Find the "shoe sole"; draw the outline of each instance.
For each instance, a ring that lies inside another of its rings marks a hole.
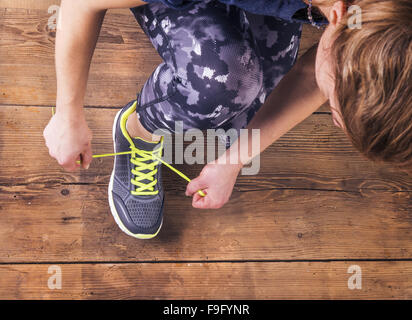
[[[135,238],[140,239],[150,239],[155,237],[159,232],[162,226],[163,222],[163,217],[159,227],[157,231],[153,234],[135,234],[131,232],[125,227],[120,218],[115,207],[112,194],[115,169],[115,165],[116,157],[114,160],[113,170],[111,175],[109,184],[108,189],[108,196],[109,204],[112,216],[113,216],[116,223],[121,230],[128,235]],[[113,126],[112,131],[112,137],[113,141],[114,151],[116,154],[115,139],[115,131],[118,119],[119,115],[120,117],[121,109],[116,115]]]

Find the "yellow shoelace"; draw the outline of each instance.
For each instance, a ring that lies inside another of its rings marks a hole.
[[[155,154],[161,154],[161,147],[157,150],[151,151],[146,151],[131,147],[131,157],[130,161],[135,167],[131,171],[135,178],[131,178],[131,182],[136,188],[130,192],[134,195],[154,195],[158,193],[158,190],[154,190],[154,188],[157,183],[157,179],[154,178],[157,172],[157,166],[160,162],[155,158],[159,158]],[[144,180],[149,180],[149,183],[140,182]],[[147,169],[149,172],[144,173]],[[145,163],[150,160],[152,162]]]
[[[124,155],[131,154],[132,156],[131,162],[138,167],[132,170],[133,174],[140,178],[131,180],[132,184],[138,187],[135,191],[131,191],[134,192],[151,192],[148,194],[155,194],[153,190],[154,186],[157,182],[153,177],[156,173],[158,169],[154,169],[156,165],[160,162],[166,166],[178,175],[190,183],[191,179],[189,178],[183,173],[172,166],[168,163],[161,159],[156,153],[160,153],[161,149],[153,151],[153,152],[141,150],[136,148],[130,148],[133,150],[122,152],[93,155],[92,158],[97,158],[113,156],[120,155]],[[153,162],[148,164],[141,162],[153,159],[154,157],[158,162]],[[203,197],[207,195],[201,190],[197,190],[198,194]],[[148,184],[145,184],[139,181],[146,179],[152,181]],[[152,170],[148,173],[139,172],[141,171],[146,169]],[[52,107],[52,115],[56,114],[55,113],[55,109],[56,108]],[[136,154],[138,154],[142,159],[136,160]],[[145,191],[143,190],[151,188],[151,191]],[[81,161],[77,161],[78,164],[81,164]]]

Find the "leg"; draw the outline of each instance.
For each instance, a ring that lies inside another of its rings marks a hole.
[[[196,2],[186,10],[171,10],[161,4],[155,3],[132,9],[138,21],[163,59],[163,63],[159,65],[145,84],[139,96],[137,113],[143,127],[151,133],[158,129],[165,129],[170,132],[175,132],[175,121],[182,121],[184,130],[195,128],[203,129],[220,127],[252,104],[257,97],[263,84],[263,74],[256,45],[249,30],[242,22],[242,11],[232,6],[227,6],[215,1]]]
[[[153,132],[157,129],[165,129],[173,133],[176,121],[183,121],[183,129],[194,128],[217,128],[241,111],[247,109],[256,98],[261,89],[263,78],[259,59],[249,32],[239,24],[239,11],[213,1],[196,2],[187,10],[174,10],[156,2],[133,10],[143,29],[150,38],[164,61],[154,72],[145,84],[136,102],[130,103],[117,114],[113,127],[114,147],[116,155],[115,162],[109,185],[109,201],[111,212],[121,229],[130,236],[142,239],[152,238],[160,231],[163,219],[164,195],[161,179],[161,166],[158,159],[162,153],[162,142],[156,143],[143,140],[128,132],[137,129],[134,133],[139,134],[138,120],[129,117],[136,111],[142,126],[149,132]],[[125,128],[130,118],[129,129]]]
[[[296,60],[298,52],[302,27],[300,23],[289,22],[272,17],[246,13],[247,22],[249,26],[259,50],[259,56],[263,70],[263,85],[257,98],[245,112],[241,113],[225,126],[228,128],[232,127],[237,128],[245,128],[255,114],[263,104],[268,96],[292,67]]]
[[[155,135],[150,132],[143,127],[138,118],[137,113],[134,112],[134,113],[129,116],[126,123],[126,129],[130,136],[133,137],[140,137],[145,140],[150,141],[158,141],[160,140],[160,136]]]

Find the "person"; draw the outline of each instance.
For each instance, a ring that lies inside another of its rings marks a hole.
[[[343,127],[344,106],[348,106],[348,85],[350,77],[358,76],[357,83],[367,85],[355,71],[348,75],[345,57],[338,49],[332,55],[330,45],[338,40],[332,39],[346,15],[346,3],[342,1],[331,3],[323,1],[314,2],[330,22],[321,40],[318,51],[313,47],[295,65],[301,29],[302,22],[325,23],[324,19],[311,8],[311,1],[238,1],[234,0],[202,1],[169,0],[145,2],[128,0],[90,0],[86,2],[78,0],[63,0],[61,7],[61,26],[56,39],[57,111],[43,132],[50,154],[67,170],[75,170],[78,166],[75,161],[81,159],[82,167],[87,169],[91,161],[91,133],[84,118],[83,101],[91,59],[106,8],[130,7],[137,20],[163,60],[144,85],[136,100],[131,101],[116,116],[113,126],[115,152],[131,151],[127,154],[116,157],[109,185],[109,205],[116,222],[125,233],[140,239],[152,238],[159,232],[163,219],[164,195],[161,179],[161,166],[157,158],[162,154],[163,140],[151,134],[158,128],[173,132],[176,121],[182,121],[184,130],[195,128],[261,128],[262,150],[295,125],[309,115],[328,98],[332,103],[334,121]],[[193,195],[193,206],[199,208],[218,208],[228,200],[238,173],[243,163],[220,166],[213,162],[204,167],[200,176],[187,186],[186,195]],[[360,95],[350,106],[353,111],[359,101],[368,107],[366,99]],[[331,76],[340,74],[346,78],[336,77],[336,89],[331,88]],[[401,142],[411,136],[406,132],[398,137]],[[206,192],[205,198],[195,192],[200,189]],[[404,0],[397,8],[409,8]],[[341,30],[349,42],[350,36],[346,30]],[[331,59],[334,54],[336,59],[335,71]],[[398,100],[408,106],[409,101],[405,98]],[[360,1],[370,6],[372,1]],[[346,53],[354,49],[348,46]],[[356,43],[362,43],[362,36]],[[391,154],[399,154],[393,149]],[[404,161],[408,157],[404,151]],[[388,105],[385,99],[381,104]],[[353,131],[353,137],[359,132]]]
[[[248,125],[248,129],[259,128],[261,139],[260,153],[281,136],[314,111],[322,100],[320,96],[327,98],[331,107],[333,122],[344,131],[354,146],[367,158],[374,161],[389,163],[407,172],[412,170],[412,63],[412,1],[406,0],[361,0],[352,2],[361,8],[362,27],[358,29],[351,29],[348,24],[347,3],[340,1],[330,1],[331,5],[325,12],[329,23],[320,40],[314,62],[309,66],[299,62],[270,95],[264,106]],[[193,207],[198,208],[220,208],[228,201],[240,169],[256,155],[250,152],[241,160],[239,149],[230,149],[217,160],[206,165],[198,177],[187,186],[186,195],[193,196]],[[237,165],[221,164],[232,151],[240,160]],[[194,193],[199,188],[205,190],[209,196],[203,198]]]

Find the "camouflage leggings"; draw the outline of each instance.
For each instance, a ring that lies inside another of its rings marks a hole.
[[[131,9],[140,25],[164,61],[156,69],[144,85],[139,95],[137,113],[142,124],[150,133],[160,128],[175,133],[175,121],[183,121],[183,131],[192,128],[204,129],[221,128],[225,130],[232,128],[240,129],[245,127],[273,89],[294,64],[297,56],[301,31],[301,23],[288,22],[271,17],[251,14],[239,8],[212,0],[207,0],[194,3],[186,9],[180,10],[169,8],[161,3],[152,3]]]

